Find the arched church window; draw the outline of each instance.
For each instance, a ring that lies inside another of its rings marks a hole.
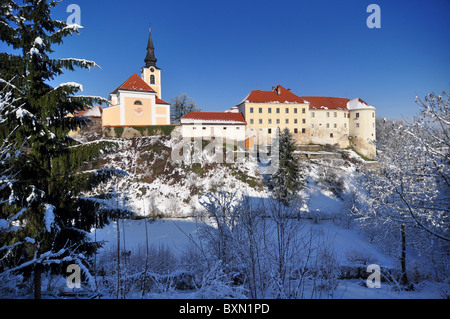
[[[150,84],[154,85],[155,83],[155,75],[152,74],[150,77]]]
[[[142,106],[143,105],[141,101],[137,100],[134,102],[134,105],[138,106]]]

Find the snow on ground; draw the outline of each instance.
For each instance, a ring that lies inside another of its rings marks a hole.
[[[162,245],[172,249],[173,253],[182,252],[190,245],[189,235],[196,239],[197,228],[197,224],[192,217],[187,219],[159,219],[155,221],[147,220],[143,219],[139,220],[121,220],[119,223],[121,240],[120,242],[122,251],[124,248],[123,238],[125,237],[125,247],[127,251],[137,250],[145,246],[146,233],[145,224],[147,222],[148,244],[158,246]],[[102,229],[96,230],[96,241],[105,241],[103,248],[105,250],[110,250],[117,246],[117,223],[114,222]]]
[[[364,281],[358,280],[344,280],[339,283],[338,287],[333,294],[333,298],[338,299],[441,299],[450,292],[450,288],[448,285],[434,282],[423,282],[415,286],[415,291],[397,291],[391,284],[381,283],[381,288],[367,288],[364,283]]]
[[[349,259],[353,256],[363,256],[369,252],[371,260],[382,267],[386,267],[391,268],[395,266],[394,260],[382,253],[380,249],[374,244],[368,243],[360,233],[354,230],[342,228],[330,222],[324,222],[320,224],[316,224],[308,220],[301,220],[302,226],[299,231],[299,236],[306,236],[311,229],[322,234],[321,241],[325,238],[327,243],[331,245],[332,250],[336,255],[338,262],[342,265],[352,265]],[[147,220],[148,244],[157,246],[164,245],[172,249],[174,253],[181,252],[189,246],[192,238],[196,241],[200,240],[197,235],[198,227],[202,225],[202,222],[198,222],[193,218],[185,219],[159,219],[153,222]],[[125,248],[129,251],[137,250],[145,246],[145,220],[120,220],[120,224],[121,249],[125,249],[123,239],[125,236]],[[97,241],[106,241],[103,249],[110,250],[117,246],[117,223],[114,222],[104,228],[96,231],[96,237]]]
[[[250,197],[252,203],[257,204],[266,201],[269,193],[266,188],[260,189],[252,187],[235,176],[229,168],[220,166],[200,175],[193,171],[183,171],[183,179],[173,183],[165,177],[159,177],[148,183],[134,179],[132,175],[119,182],[117,191],[126,193],[127,206],[139,216],[148,215],[151,208],[161,213],[165,217],[152,222],[143,220],[121,220],[119,224],[121,233],[120,245],[123,250],[124,237],[127,251],[139,250],[145,247],[146,230],[145,223],[147,223],[148,241],[150,245],[158,246],[162,245],[171,249],[174,254],[180,254],[192,245],[190,238],[198,241],[198,228],[201,224],[193,217],[205,211],[200,203],[201,193],[218,191],[237,192],[238,197],[245,195]],[[312,229],[322,233],[322,237],[333,252],[339,265],[344,266],[362,266],[357,262],[363,259],[379,265],[381,270],[398,268],[398,262],[383,252],[381,248],[375,244],[369,243],[362,233],[349,227],[344,227],[335,221],[336,216],[348,216],[351,205],[351,192],[357,186],[355,182],[355,166],[350,164],[337,167],[329,162],[310,163],[305,174],[307,186],[300,196],[306,201],[301,210],[303,226],[300,231],[304,233]],[[333,298],[441,298],[450,293],[450,285],[426,282],[416,285],[415,290],[398,292],[391,284],[383,283],[380,289],[369,289],[362,280],[340,280],[338,288],[333,293]],[[106,241],[103,250],[114,250],[117,244],[116,226],[114,222],[104,228],[96,231],[96,241]],[[326,185],[330,172],[342,179],[344,201],[338,198],[332,189]],[[246,162],[240,167],[249,177],[260,178],[255,163]],[[126,153],[121,158],[122,164],[133,168],[133,156]],[[360,157],[349,150],[350,157],[362,161]],[[190,294],[185,292],[179,295],[179,298],[189,298]],[[192,193],[192,186],[199,189],[196,193]],[[164,141],[168,147],[172,140]],[[148,138],[153,144],[155,139]],[[176,294],[166,297],[177,297]],[[118,163],[110,162],[113,166]],[[197,294],[193,293],[193,299]],[[318,220],[313,218],[319,216]]]
[[[393,285],[383,282],[381,284],[381,288],[368,288],[364,280],[348,279],[339,281],[339,285],[331,296],[324,294],[323,298],[350,299],[439,299],[450,293],[450,285],[435,283],[426,281],[416,285],[414,291],[397,291]],[[333,246],[338,262],[342,265],[352,265],[348,257],[357,254],[369,254],[373,261],[380,265],[382,272],[384,267],[390,268],[395,266],[395,262],[391,257],[384,255],[377,246],[366,241],[361,234],[354,230],[342,228],[330,222],[325,222],[321,224],[315,224],[309,221],[301,221],[307,225],[300,230],[305,232],[311,227],[322,230],[328,237]],[[163,245],[171,249],[176,254],[180,254],[190,246],[190,235],[194,240],[198,240],[197,231],[200,224],[193,218],[186,219],[161,219],[153,222],[147,221],[148,241],[150,245]],[[126,220],[120,222],[121,249],[123,249],[123,238],[125,237],[125,247],[127,251],[139,250],[145,246],[145,220]],[[112,223],[103,229],[97,230],[96,237],[98,241],[106,241],[103,250],[115,250],[117,240],[116,233],[116,223]],[[188,299],[197,297],[196,292],[172,292],[162,298],[183,298]],[[308,298],[308,289],[305,289],[305,297]],[[122,231],[125,224],[125,232]]]

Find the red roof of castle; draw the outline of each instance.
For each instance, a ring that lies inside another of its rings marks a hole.
[[[205,122],[230,122],[234,123],[238,122],[242,124],[246,124],[245,120],[241,113],[226,112],[190,112],[180,120],[195,120]]]
[[[310,102],[310,109],[322,109],[343,110],[347,110],[347,104],[350,100],[346,98],[329,97],[311,96],[304,96],[303,99],[309,102]]]
[[[310,109],[321,109],[342,110],[348,110],[348,102],[351,100],[346,98],[331,97],[309,96],[305,96],[303,97],[302,97],[305,101],[310,102]],[[363,104],[368,106],[369,104],[359,98],[358,101]]]
[[[272,91],[266,91],[256,90],[252,91],[249,95],[243,102],[256,103],[304,103],[304,99],[300,97],[291,92],[290,90],[286,89],[280,85],[273,88]]]

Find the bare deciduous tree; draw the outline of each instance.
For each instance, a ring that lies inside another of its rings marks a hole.
[[[176,124],[180,123],[181,118],[187,114],[191,112],[197,112],[201,110],[192,99],[188,97],[186,93],[184,93],[172,99],[171,104],[171,120],[172,124]]]
[[[448,95],[444,93],[441,97],[430,93],[424,101],[418,100],[421,108],[421,114],[410,123],[401,121],[387,123],[384,138],[379,140],[377,145],[378,153],[378,164],[368,170],[362,181],[365,189],[365,194],[361,194],[361,202],[364,208],[356,210],[359,218],[366,225],[376,225],[379,220],[383,226],[377,228],[383,231],[385,237],[396,238],[388,232],[397,226],[400,251],[399,258],[401,266],[401,284],[408,284],[406,253],[407,246],[413,243],[425,252],[439,250],[448,262],[448,249],[450,225],[449,216],[450,209],[449,202],[449,147],[450,143],[448,131],[450,123],[448,108]],[[422,246],[427,241],[428,248],[420,247],[418,243]]]

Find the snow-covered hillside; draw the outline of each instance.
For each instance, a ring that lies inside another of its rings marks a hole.
[[[258,164],[249,161],[238,164],[196,164],[188,166],[174,164],[170,157],[172,147],[176,141],[168,137],[157,136],[137,138],[132,140],[120,140],[120,147],[116,153],[107,154],[95,163],[100,167],[126,170],[130,175],[115,182],[114,187],[117,192],[123,195],[123,201],[119,204],[125,205],[139,217],[148,217],[159,218],[147,227],[148,244],[153,247],[165,247],[180,259],[195,246],[203,246],[198,232],[208,223],[207,213],[201,202],[208,193],[222,192],[235,193],[238,198],[247,197],[256,206],[269,201],[271,195],[266,185],[267,176],[261,176]],[[350,212],[355,201],[358,171],[361,166],[374,164],[366,162],[351,150],[345,150],[330,156],[325,155],[323,160],[318,152],[318,159],[302,161],[303,173],[307,184],[299,194],[302,199],[300,214],[302,226],[298,236],[305,236],[313,230],[316,234],[321,233],[314,245],[326,239],[327,244],[342,272],[346,269],[350,278],[368,275],[359,273],[370,263],[375,263],[387,271],[394,272],[398,265],[396,258],[388,254],[384,248],[369,242],[369,238],[356,225]],[[399,295],[388,283],[383,292],[368,291],[364,284],[355,284],[354,278],[346,281],[340,281],[332,297],[349,298],[403,298],[438,298],[445,293],[445,285],[432,293]],[[123,241],[121,249],[134,253],[143,251],[146,236],[143,219],[123,221],[121,228],[127,240]],[[103,252],[113,251],[118,247],[115,239],[117,223],[112,223],[104,229],[96,231],[97,240],[102,240],[106,242]],[[192,297],[199,297],[195,292]]]
[[[193,217],[205,211],[198,201],[201,196],[209,192],[224,191],[249,196],[253,198],[266,198],[271,195],[264,180],[268,177],[260,175],[260,169],[257,163],[247,160],[243,163],[225,164],[209,164],[177,165],[171,159],[171,153],[174,140],[164,136],[140,137],[132,140],[117,140],[120,146],[116,153],[107,154],[96,162],[97,168],[122,169],[130,174],[114,182],[116,191],[123,194],[129,208],[139,216],[153,216],[173,218]],[[354,179],[356,168],[355,162],[364,162],[357,154],[350,150],[344,150],[350,160],[315,160],[302,162],[305,167],[303,174],[307,181],[307,186],[300,195],[305,199],[305,204],[302,209],[306,215],[313,212],[315,216],[326,214],[340,215],[351,207],[351,202],[342,199],[346,196],[350,196],[356,187]]]
[[[97,161],[96,166],[104,168],[121,169],[128,172],[129,176],[114,181],[116,191],[123,195],[129,208],[139,216],[178,218],[192,217],[204,212],[204,208],[199,204],[199,197],[203,194],[220,190],[242,194],[258,198],[263,198],[268,196],[267,190],[264,184],[257,165],[250,162],[239,164],[194,164],[190,166],[175,164],[171,159],[171,153],[174,140],[164,136],[154,136],[137,138],[132,140],[119,140],[120,146],[117,152],[106,155]]]

